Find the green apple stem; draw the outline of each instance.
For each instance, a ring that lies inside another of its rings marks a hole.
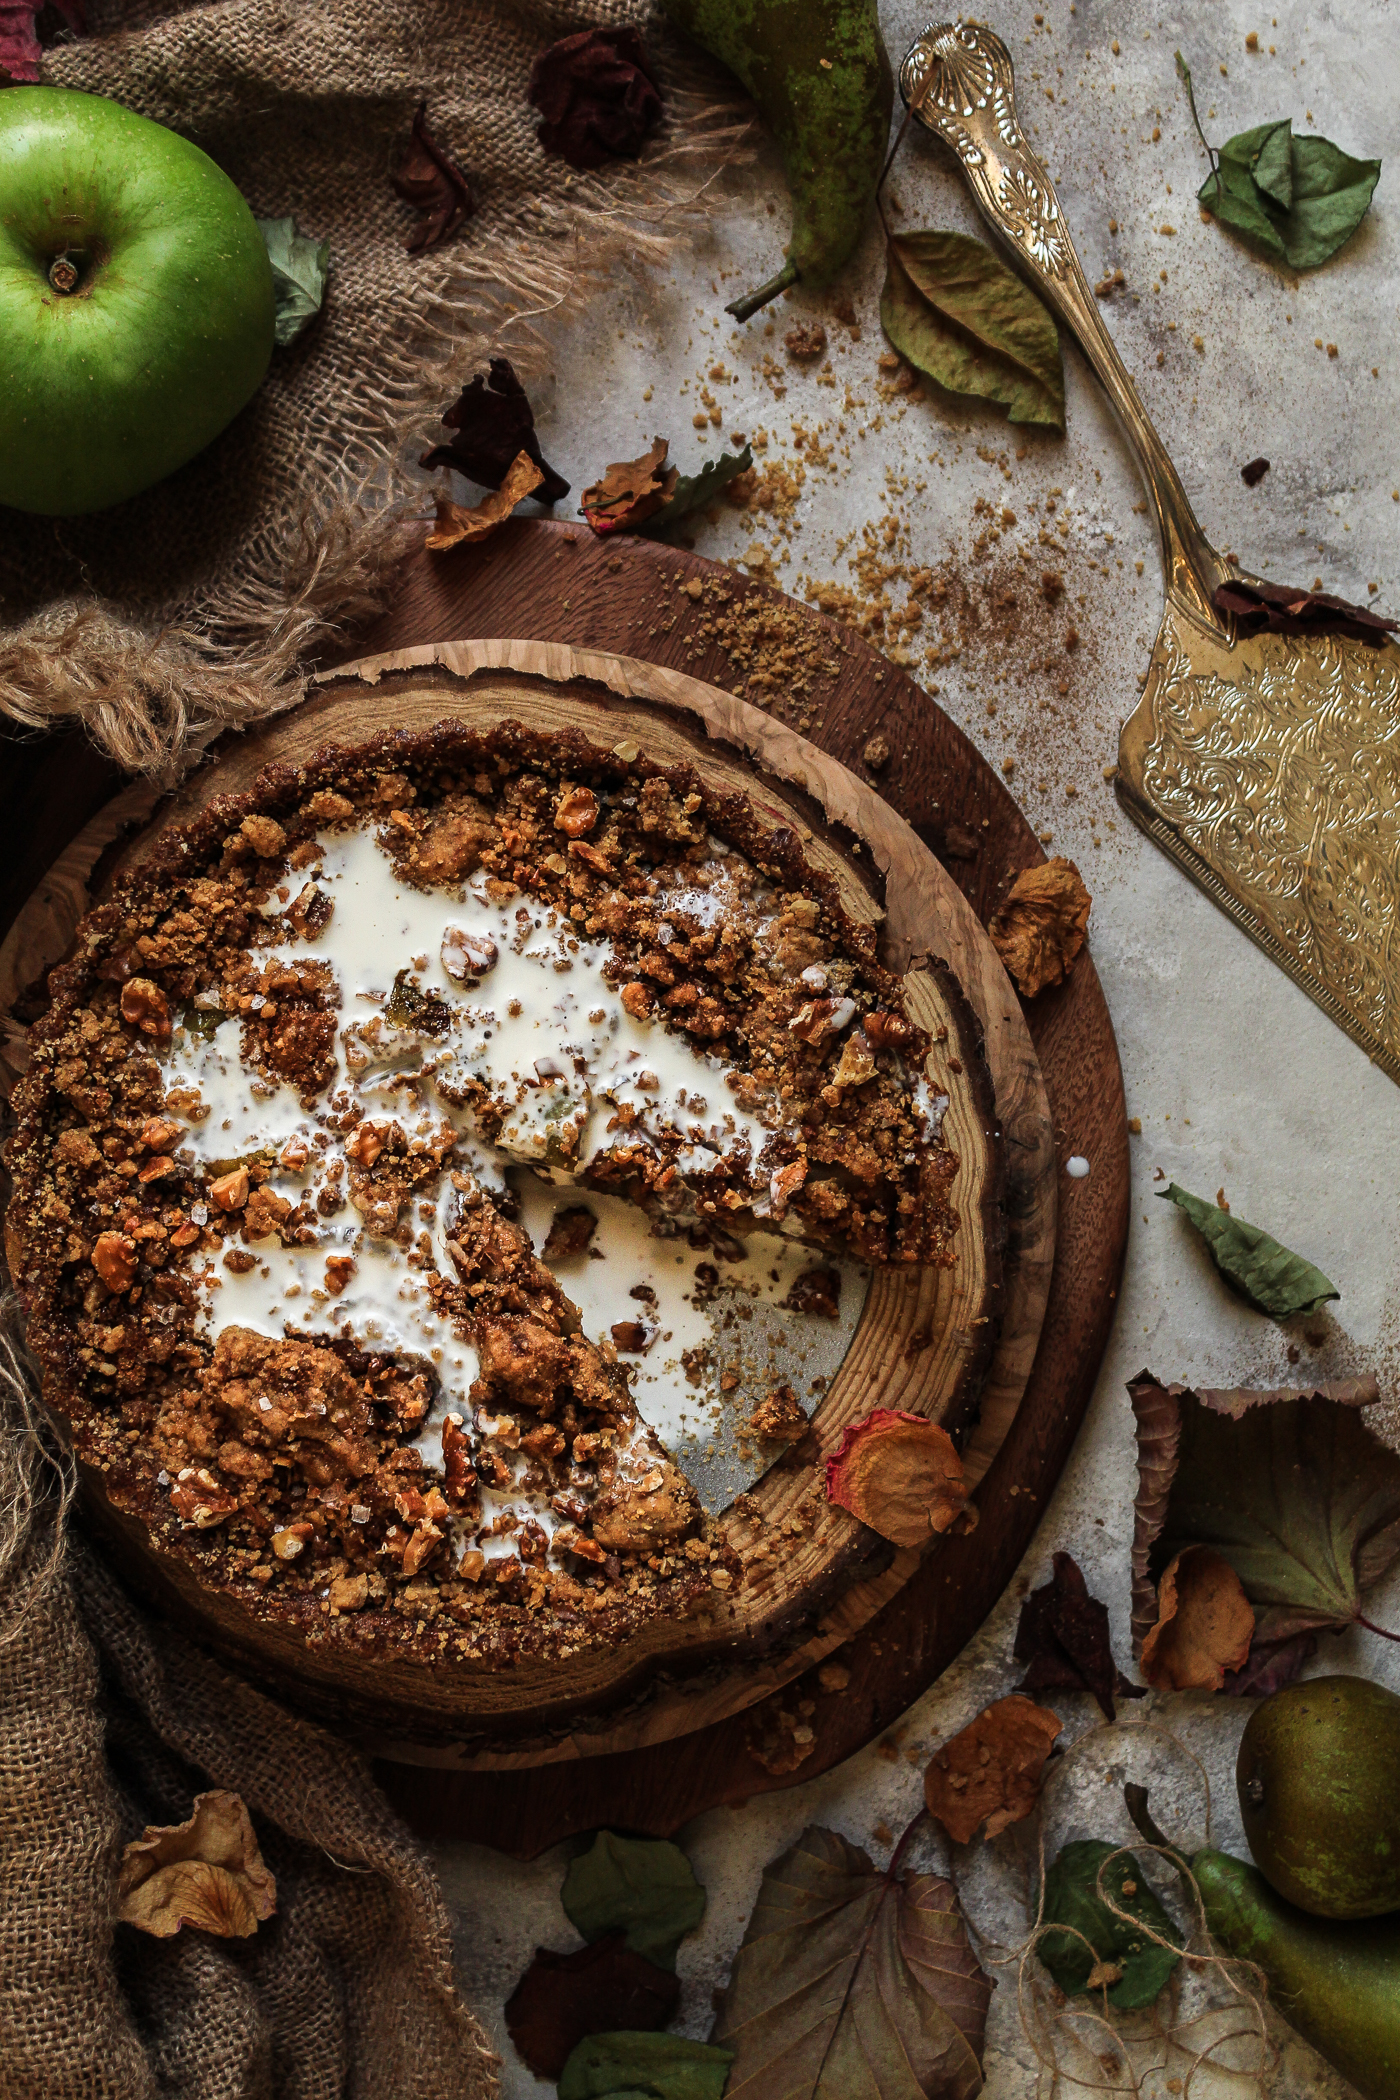
[[[65,252],[54,258],[47,273],[50,286],[62,296],[70,295],[76,288],[80,274],[78,268]]]

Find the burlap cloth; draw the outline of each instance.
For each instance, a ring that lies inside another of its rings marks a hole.
[[[46,54],[46,80],[109,95],[193,139],[231,175],[260,217],[294,216],[302,230],[330,241],[331,275],[323,312],[297,343],[275,353],[269,379],[220,439],[166,482],[101,515],[50,521],[0,509],[0,712],[38,726],[77,713],[122,764],[158,771],[181,751],[191,725],[243,720],[294,698],[311,652],[376,608],[395,551],[395,505],[425,513],[425,479],[412,465],[462,381],[494,345],[528,375],[543,355],[533,323],[585,298],[605,273],[660,260],[683,224],[712,208],[715,177],[746,129],[719,69],[677,47],[641,0],[227,0],[193,7],[174,0],[87,0],[90,36]],[[580,175],[543,151],[526,91],[532,60],[552,40],[586,25],[641,25],[666,101],[665,123],[640,160]],[[411,257],[404,244],[417,218],[390,184],[420,100],[432,131],[468,175],[477,210],[443,248]]]
[[[222,438],[170,481],[101,517],[47,521],[0,514],[0,712],[40,726],[73,714],[127,767],[169,773],[209,728],[289,703],[317,646],[377,606],[409,512],[425,513],[426,481],[412,464],[459,385],[488,349],[503,349],[527,375],[544,361],[532,322],[586,296],[603,272],[660,259],[743,133],[720,79],[646,31],[668,102],[668,125],[640,162],[581,177],[543,154],[524,89],[535,53],[573,28],[643,22],[646,0],[242,0],[184,8],[165,0],[87,0],[91,37],[47,56],[50,81],[107,93],[190,136],[227,169],[261,217],[287,215],[332,246],[325,311]],[[450,1920],[427,1858],[392,1812],[361,1758],[240,1682],[134,1605],[68,1519],[65,1476],[38,1428],[33,1382],[7,1325],[0,1350],[0,2100],[472,2100],[495,2092],[494,2056],[452,1985]],[[209,1785],[241,1793],[279,1888],[278,1914],[246,1942],[186,1930],[163,1942],[113,1922],[120,1847],[149,1823],[180,1823]],[[421,99],[434,132],[469,175],[478,209],[449,247],[412,259],[403,245],[415,219],[389,182]]]

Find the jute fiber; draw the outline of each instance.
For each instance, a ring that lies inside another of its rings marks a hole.
[[[453,1986],[450,1920],[429,1861],[393,1813],[359,1756],[264,1697],[137,1608],[79,1534],[65,1527],[65,1471],[39,1438],[30,1376],[11,1331],[0,1339],[0,1611],[0,2093],[8,2100],[491,2100],[497,2060]],[[120,1848],[148,1825],[185,1821],[196,1795],[214,1785],[240,1793],[277,1886],[277,1913],[246,1941],[186,1929],[163,1941],[114,1920]]]
[[[713,208],[715,175],[746,133],[744,111],[727,100],[723,74],[675,46],[641,0],[228,0],[186,7],[164,0],[88,0],[90,35],[45,55],[49,83],[106,94],[191,138],[231,175],[259,217],[294,216],[301,230],[331,243],[331,279],[323,312],[298,343],[276,352],[268,381],[220,439],[167,481],[105,514],[52,521],[0,510],[0,711],[33,726],[76,715],[123,766],[162,774],[177,766],[193,730],[250,719],[296,699],[309,657],[333,635],[351,630],[382,602],[406,514],[426,515],[426,481],[413,464],[461,382],[496,347],[527,377],[543,357],[535,323],[585,297],[607,272],[657,262],[686,224]],[[580,175],[543,151],[526,91],[533,58],[552,41],[584,26],[641,26],[666,101],[666,121],[640,160]],[[467,174],[477,209],[443,248],[411,257],[404,246],[417,218],[391,186],[420,101],[432,132]]]

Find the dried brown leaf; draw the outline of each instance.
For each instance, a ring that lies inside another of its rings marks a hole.
[[[991,1985],[970,1946],[953,1884],[930,1874],[877,1873],[867,1855],[833,1832],[810,1826],[792,1848],[767,1869],[711,2038],[735,2050],[725,2100],[817,2100],[817,2096],[900,2096],[900,2100],[972,2100],[982,2089],[981,2060]]]
[[[1084,945],[1092,899],[1075,865],[1058,855],[1041,865],[1023,870],[988,925],[988,932],[1008,972],[1024,997],[1031,999],[1048,986],[1063,982]]]
[[[393,188],[402,199],[416,207],[423,217],[404,245],[410,255],[425,251],[444,242],[476,207],[463,171],[430,133],[425,122],[426,103],[420,103],[414,117],[408,149],[392,179]]]
[[[1232,615],[1244,633],[1265,630],[1291,635],[1338,635],[1375,647],[1383,645],[1388,633],[1396,631],[1400,623],[1334,595],[1252,579],[1234,578],[1214,589],[1212,601],[1218,611]]]
[[[1116,1667],[1112,1653],[1107,1607],[1089,1593],[1082,1571],[1069,1553],[1054,1553],[1052,1580],[1030,1594],[1022,1607],[1013,1652],[1016,1660],[1030,1664],[1020,1690],[1033,1696],[1054,1689],[1077,1689],[1091,1692],[1110,1721],[1115,1718],[1115,1696],[1143,1697],[1143,1689],[1130,1683]]]
[[[1192,1546],[1177,1556],[1164,1572],[1159,1588],[1157,1621],[1142,1644],[1141,1669],[1148,1682],[1162,1690],[1220,1690],[1227,1672],[1242,1669],[1248,1657],[1256,1620],[1239,1579],[1227,1560],[1208,1546]]]
[[[826,1462],[826,1495],[898,1547],[926,1545],[933,1535],[976,1528],[978,1509],[968,1501],[962,1463],[950,1436],[942,1427],[919,1415],[877,1408],[864,1420],[847,1428],[838,1449]]]
[[[677,468],[667,466],[668,440],[657,438],[649,452],[636,460],[610,464],[602,477],[583,492],[582,511],[593,531],[600,536],[615,531],[635,528],[660,510],[671,498],[680,476]]]
[[[263,1861],[245,1804],[237,1793],[219,1788],[196,1797],[190,1818],[177,1826],[149,1826],[141,1839],[130,1842],[123,1852],[117,1884],[118,1918],[158,1937],[171,1936],[186,1924],[219,1936],[250,1936],[276,1909],[276,1883]]]
[[[545,478],[541,469],[523,450],[512,463],[500,488],[489,494],[476,506],[460,506],[443,496],[436,498],[437,521],[424,542],[429,550],[442,551],[486,536],[510,515],[519,502],[539,487]]]
[[[423,453],[418,464],[428,469],[447,467],[486,487],[498,490],[519,453],[523,450],[543,471],[539,501],[553,504],[569,492],[570,484],[544,459],[526,390],[507,358],[491,358],[488,374],[476,373],[440,418],[452,435]]]
[[[1045,1764],[1063,1725],[1055,1714],[1017,1693],[993,1703],[937,1752],[925,1772],[925,1805],[956,1842],[968,1843],[984,1822],[988,1839],[1031,1813],[1039,1799]]]
[[[587,2036],[618,2031],[654,2031],[665,2027],[677,2010],[680,1994],[679,1976],[628,1948],[620,1930],[566,1955],[539,1948],[505,2007],[506,2027],[521,2058],[540,2077],[557,2080],[576,2044]]]
[[[660,119],[663,106],[643,43],[634,28],[587,28],[559,39],[534,60],[526,93],[543,119],[537,132],[544,149],[582,172],[598,168],[614,158],[638,158],[644,140]]]

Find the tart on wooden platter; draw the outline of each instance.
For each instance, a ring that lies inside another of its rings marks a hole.
[[[50,1406],[68,1423],[99,1518],[138,1577],[227,1652],[334,1720],[431,1744],[536,1732],[645,1688],[790,1651],[893,1558],[888,1543],[825,1498],[822,1459],[874,1405],[933,1416],[961,1442],[974,1423],[1000,1314],[1001,1151],[981,1025],[945,964],[887,968],[868,888],[772,786],[664,722],[622,725],[577,676],[564,709],[499,678],[489,691],[421,674],[407,729],[324,749],[336,719],[314,704],[291,749],[249,776],[258,747],[218,764],[125,863],[57,977],[20,1093],[7,1236]],[[725,1435],[749,1485],[726,1497],[712,1454]],[[377,695],[379,719],[404,719],[390,684]]]

